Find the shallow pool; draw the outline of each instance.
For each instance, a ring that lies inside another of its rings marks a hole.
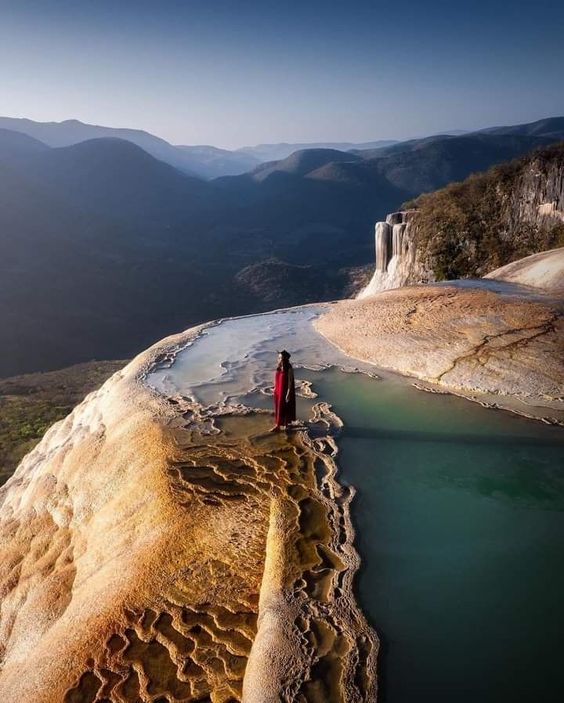
[[[561,657],[564,628],[564,430],[502,411],[492,410],[451,395],[425,393],[413,388],[408,381],[386,373],[381,381],[331,368],[326,370],[297,369],[295,377],[312,381],[321,399],[329,401],[345,425],[338,442],[341,479],[358,487],[352,514],[363,565],[356,582],[361,606],[381,638],[379,703],[496,703],[513,702],[551,703],[562,700],[564,674]],[[162,392],[188,394],[207,404],[242,400],[268,406],[271,400],[257,391],[271,384],[277,349],[285,347],[293,352],[292,361],[321,369],[324,365],[351,366],[370,371],[370,366],[348,359],[317,334],[310,323],[324,306],[310,307],[226,321],[211,328],[178,356],[172,368],[158,369],[147,381]],[[299,398],[298,411],[305,420],[313,401]]]

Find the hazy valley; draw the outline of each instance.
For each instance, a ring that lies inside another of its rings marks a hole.
[[[49,146],[29,135],[11,130],[0,131],[0,242],[2,246],[0,320],[9,333],[0,371],[2,375],[57,368],[93,358],[125,358],[168,331],[211,318],[324,299],[334,299],[354,291],[359,269],[374,260],[370,233],[374,224],[405,201],[564,137],[564,118],[555,118],[510,128],[498,128],[460,135],[437,136],[366,150],[305,149],[278,162],[260,164],[246,174],[202,180],[156,158],[129,140],[102,137],[64,146]],[[33,122],[33,131],[41,136],[52,135],[51,124],[41,130]]]

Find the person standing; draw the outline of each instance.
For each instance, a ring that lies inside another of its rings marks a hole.
[[[290,352],[283,350],[278,353],[278,363],[275,371],[274,384],[274,402],[275,424],[270,431],[276,431],[280,429],[286,429],[290,423],[296,420],[296,407],[295,384],[293,368],[290,362]]]

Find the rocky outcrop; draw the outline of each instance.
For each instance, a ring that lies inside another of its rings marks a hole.
[[[564,223],[564,165],[563,146],[542,151],[528,161],[520,171],[515,181],[507,207],[509,228],[514,228],[524,222],[541,227],[549,227],[558,223]]]
[[[536,151],[522,159],[496,166],[484,173],[471,176],[461,183],[454,183],[435,192],[421,195],[410,204],[411,209],[389,214],[385,221],[376,223],[375,239],[376,261],[374,274],[369,284],[357,297],[364,298],[380,291],[410,284],[462,278],[477,278],[514,261],[564,244],[564,143]]]

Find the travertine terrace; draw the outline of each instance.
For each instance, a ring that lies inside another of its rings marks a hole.
[[[485,278],[507,281],[513,283],[530,286],[556,293],[564,294],[564,248],[559,248],[532,255],[506,265],[487,274]]]
[[[343,351],[351,356],[480,400],[548,419],[563,419],[562,392],[564,376],[564,325],[561,300],[536,295],[528,290],[502,283],[473,281],[466,284],[457,281],[446,285],[413,286],[378,293],[360,300],[339,301],[315,322],[316,328]]]
[[[0,674],[1,700],[40,703],[226,701],[366,701],[374,699],[377,641],[352,597],[352,579],[358,565],[348,511],[353,490],[342,488],[335,479],[334,438],[339,421],[324,403],[314,404],[308,425],[290,435],[269,433],[270,416],[235,403],[206,408],[190,398],[158,394],[146,381],[151,369],[168,364],[178,350],[189,346],[204,329],[198,328],[159,343],[115,375],[52,429],[26,458],[0,494],[2,670]]]
[[[562,422],[562,308],[558,298],[496,280],[395,289],[362,299],[315,305],[209,323],[164,340],[138,357],[88,397],[64,420],[53,426],[0,492],[1,700],[40,703],[134,703],[320,701],[375,701],[378,640],[355,601],[351,584],[359,565],[349,511],[354,491],[336,480],[337,436],[341,425],[326,399],[317,399],[310,382],[299,377],[300,366],[315,371],[331,366],[374,375],[374,364],[428,382],[427,389],[443,388],[552,422]],[[300,393],[307,400],[308,416],[292,433],[268,433],[272,418],[256,398],[269,395],[275,349],[292,348]]]

